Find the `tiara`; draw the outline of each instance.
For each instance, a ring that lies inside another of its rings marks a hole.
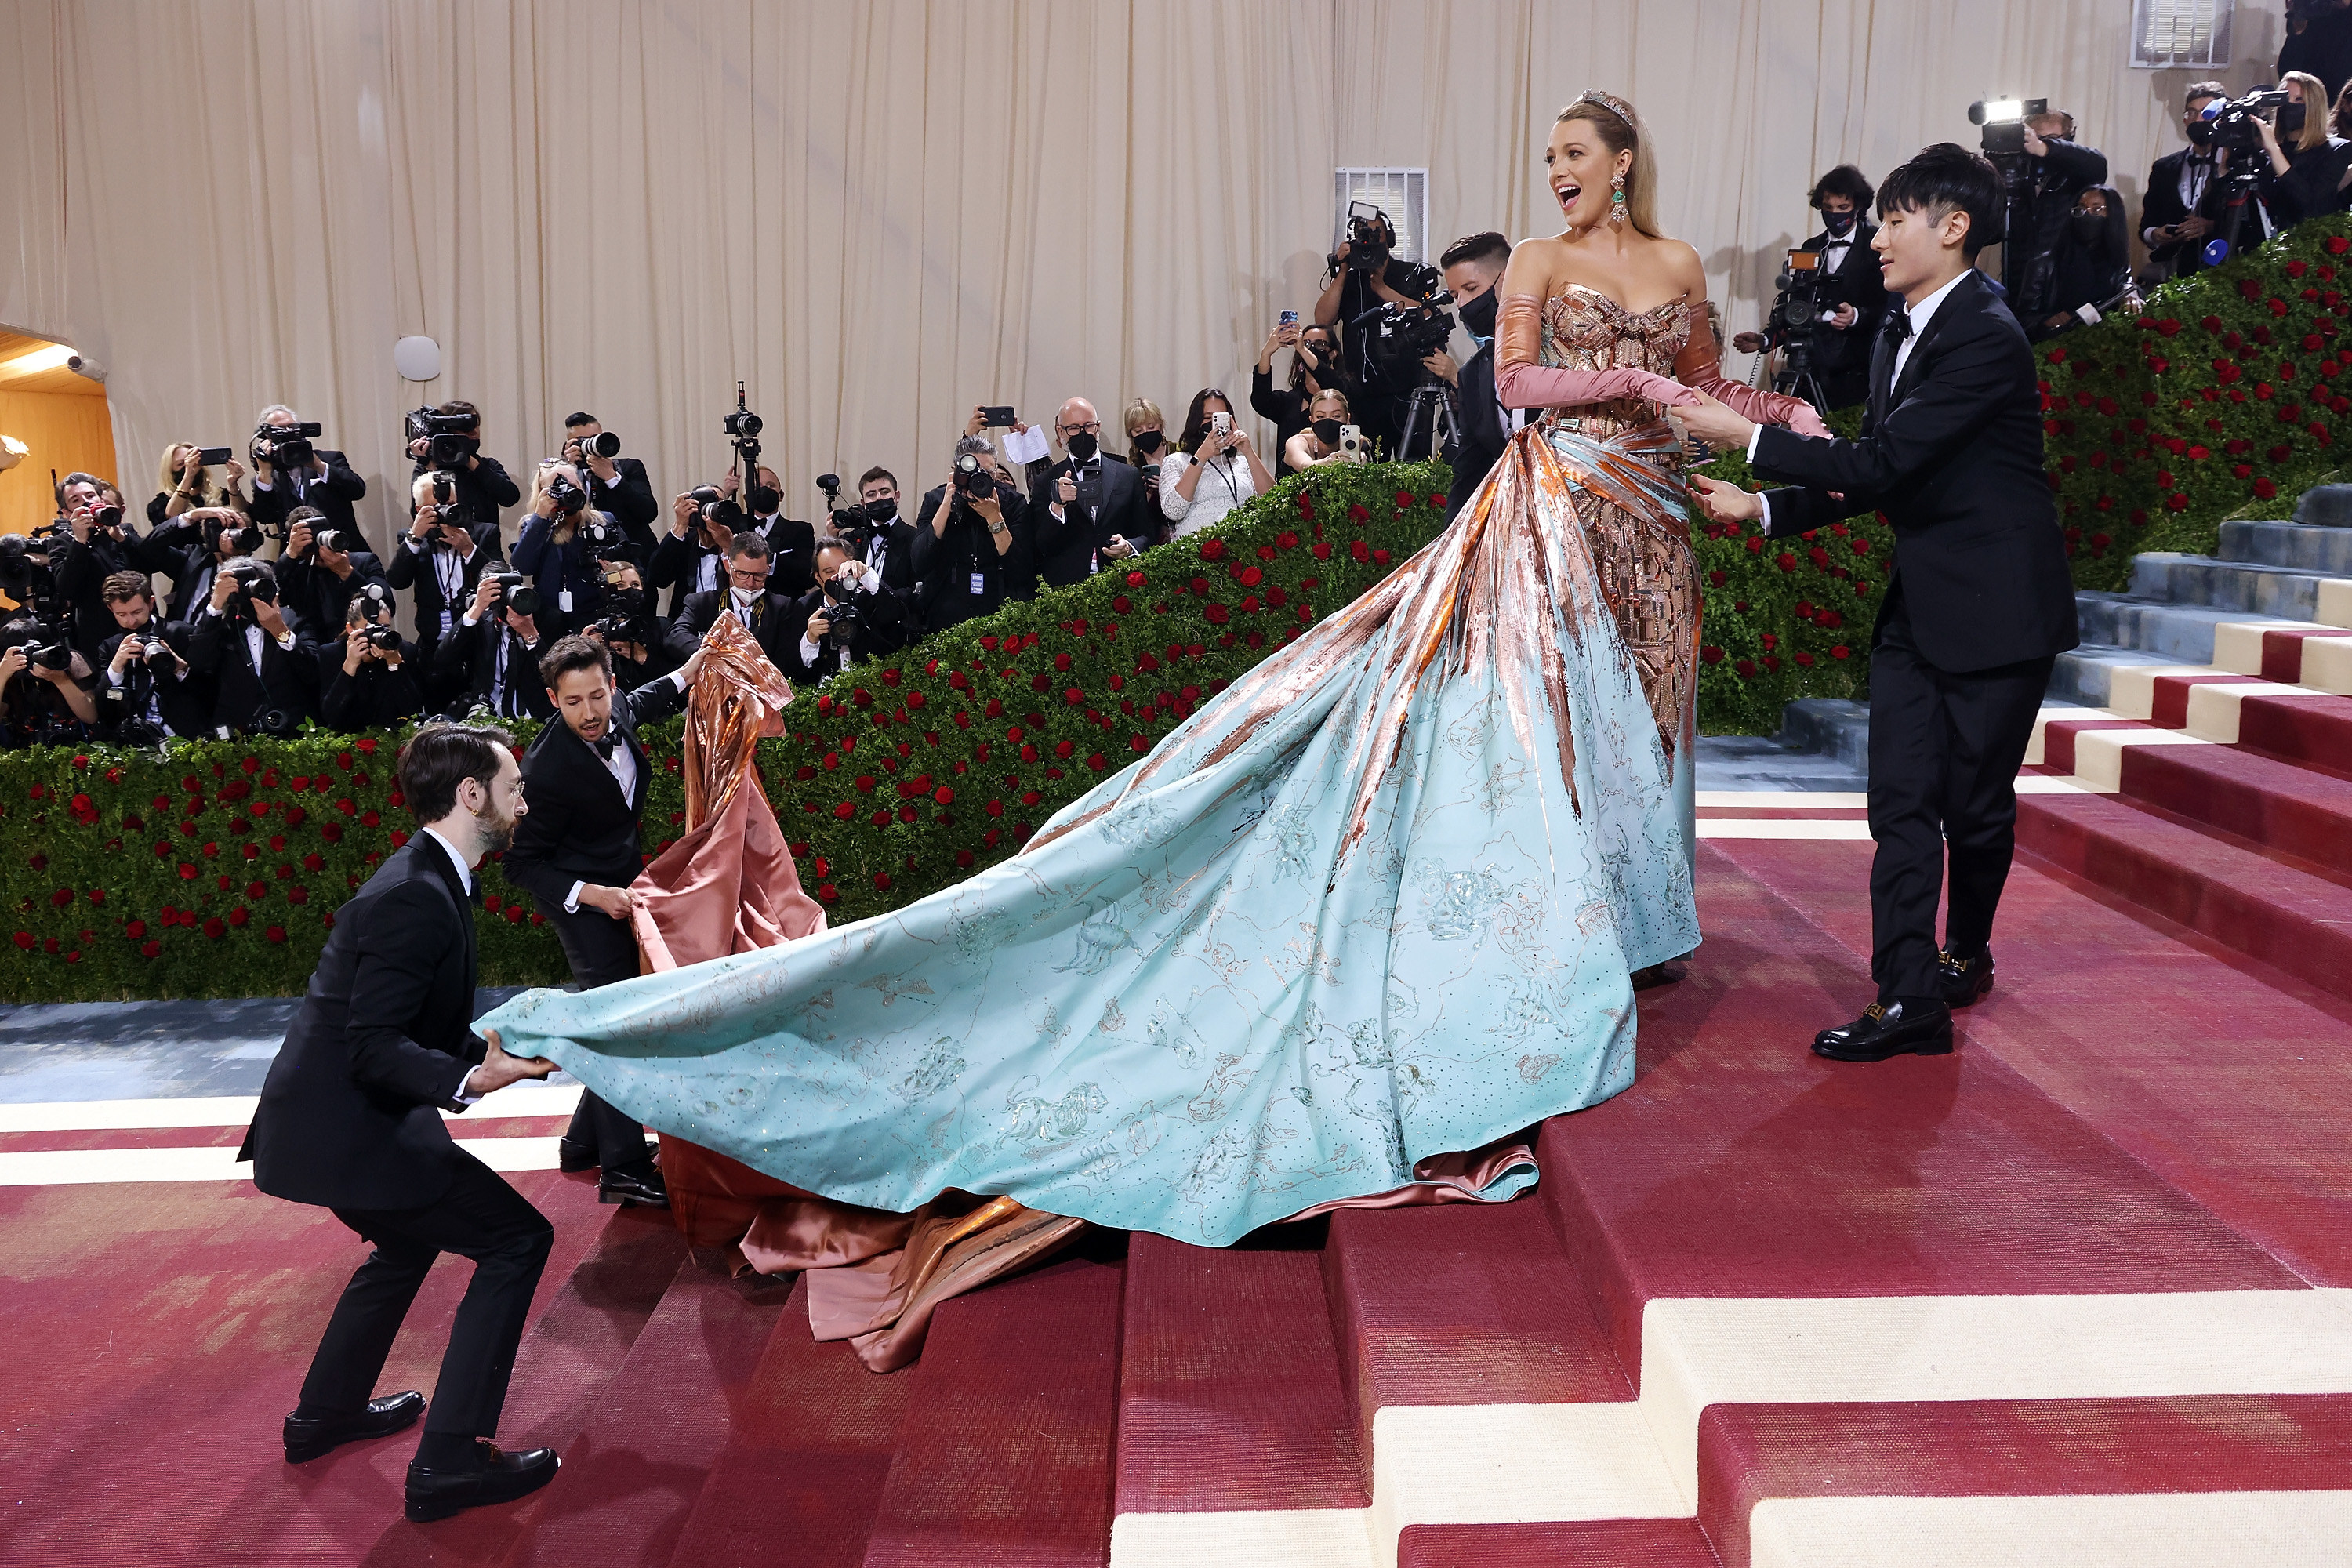
[[[1637,130],[1633,111],[1630,104],[1613,95],[1599,89],[1588,89],[1579,94],[1577,101],[1596,103],[1607,109],[1615,115],[1631,130]]]

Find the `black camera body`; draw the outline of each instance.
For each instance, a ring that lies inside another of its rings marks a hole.
[[[578,537],[589,545],[592,552],[600,553],[624,543],[626,540],[624,531],[609,514],[600,511],[586,512],[578,529]]]
[[[2205,118],[2213,127],[2211,144],[2219,148],[2249,152],[2260,145],[2259,122],[2266,118],[2265,110],[2274,111],[2288,101],[2288,95],[2284,89],[2267,88],[2256,89],[2241,98],[2208,106]]]
[[[854,596],[836,584],[827,582],[824,589],[824,598],[823,606],[818,613],[828,624],[826,640],[846,647],[862,624],[862,612]]]
[[[1327,267],[1334,275],[1343,269],[1376,276],[1383,272],[1392,255],[1386,237],[1391,230],[1384,212],[1365,203],[1351,203],[1348,231],[1349,254],[1343,258],[1335,250],[1327,257]]]
[[[435,469],[450,470],[459,467],[477,449],[476,421],[467,416],[441,414],[427,406],[412,411],[404,416],[404,437],[408,443],[423,440],[430,443],[426,461]]]
[[[52,634],[53,640],[46,642],[28,641],[21,645],[27,662],[32,667],[53,671],[62,671],[68,668],[72,655],[71,645],[62,637]]]
[[[203,526],[208,541],[217,554],[225,543],[239,556],[248,556],[260,548],[266,538],[262,527],[247,517],[233,526],[217,518],[207,518]],[[281,526],[279,542],[283,543],[290,528]]]
[[[541,595],[520,573],[502,572],[490,574],[490,580],[496,583],[499,591],[490,606],[490,614],[502,615],[508,611],[527,617],[536,617],[542,606]]]
[[[369,646],[380,651],[397,652],[401,646],[401,638],[397,629],[388,626],[371,626],[366,629],[365,639]]]
[[[1446,308],[1454,304],[1451,294],[1440,287],[1413,305],[1390,301],[1359,318],[1354,329],[1362,334],[1367,365],[1374,381],[1393,388],[1413,386],[1432,374],[1420,363],[1429,354],[1445,347],[1454,331],[1454,319]]]
[[[36,609],[53,595],[54,584],[47,551],[39,541],[42,534],[54,536],[55,529],[37,531],[34,536],[17,533],[0,533],[0,592],[20,605]]]
[[[1829,297],[1833,291],[1822,252],[1799,249],[1788,251],[1776,280],[1776,296],[1767,318],[1767,331],[1783,345],[1790,347],[1810,343],[1815,335],[1821,314],[1833,303]]]
[[[316,549],[346,554],[362,547],[362,540],[352,531],[331,528],[314,530],[312,537]]]
[[[149,661],[173,659],[173,651],[166,640],[159,637],[144,638],[140,645],[140,658]]]
[[[255,624],[257,618],[253,607],[257,603],[273,605],[278,603],[278,588],[273,574],[266,570],[247,570],[242,571],[229,570],[228,574],[235,586],[226,604],[224,616],[231,625],[241,628]]]
[[[558,517],[574,516],[585,509],[587,499],[586,490],[561,472],[551,472],[542,491],[552,503]]]
[[[313,441],[324,433],[319,422],[302,422],[282,426],[265,422],[257,426],[249,453],[257,467],[265,463],[281,471],[308,467],[316,456]]]
[[[956,456],[951,483],[959,494],[968,500],[974,500],[992,498],[995,494],[996,476],[982,462],[979,454],[966,452]]]

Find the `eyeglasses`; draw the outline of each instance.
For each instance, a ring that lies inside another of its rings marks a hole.
[[[1066,435],[1083,432],[1098,434],[1101,426],[1098,421],[1090,421],[1077,425],[1065,425],[1057,419],[1056,429]]]

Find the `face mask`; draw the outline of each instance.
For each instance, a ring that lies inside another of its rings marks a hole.
[[[2187,134],[2190,142],[2200,147],[2210,146],[2213,141],[2215,133],[2215,123],[2207,120],[2200,120],[2188,126]]]
[[[2304,128],[2305,117],[2305,107],[2301,104],[2287,104],[2280,107],[2276,118],[2275,128],[2282,136],[2298,135]]]
[[[2074,236],[2079,241],[2086,244],[2095,243],[2102,237],[2107,226],[2107,216],[2102,213],[2077,211],[2071,216]]]
[[[1458,308],[1461,323],[1473,336],[1484,339],[1494,337],[1496,329],[1497,302],[1494,290],[1490,289]]]
[[[1158,452],[1164,444],[1164,430],[1150,429],[1135,433],[1131,438],[1135,449],[1148,456]]]
[[[765,516],[774,513],[780,505],[780,492],[774,489],[762,485],[755,485],[749,493],[754,515]]]
[[[1338,419],[1324,418],[1314,421],[1312,427],[1316,439],[1327,447],[1337,446],[1342,436],[1342,423]]]
[[[1833,237],[1843,237],[1853,228],[1856,216],[1852,210],[1840,213],[1824,213],[1823,216],[1827,232]]]
[[[868,520],[876,524],[887,524],[895,520],[897,513],[897,502],[895,498],[887,497],[863,502]]]
[[[1082,465],[1093,459],[1098,452],[1098,440],[1092,432],[1079,431],[1069,436],[1066,440],[1066,447],[1070,457],[1076,462]]]

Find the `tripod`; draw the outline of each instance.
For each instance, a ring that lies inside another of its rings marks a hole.
[[[1412,390],[1393,460],[1411,461],[1415,433],[1425,410],[1429,416],[1428,432],[1431,454],[1437,453],[1453,436],[1458,420],[1454,386],[1433,374],[1427,376]]]
[[[1812,324],[1807,323],[1805,330],[1789,335],[1785,340],[1787,355],[1774,380],[1775,392],[1802,397],[1826,418],[1831,407],[1829,396],[1812,364]]]

